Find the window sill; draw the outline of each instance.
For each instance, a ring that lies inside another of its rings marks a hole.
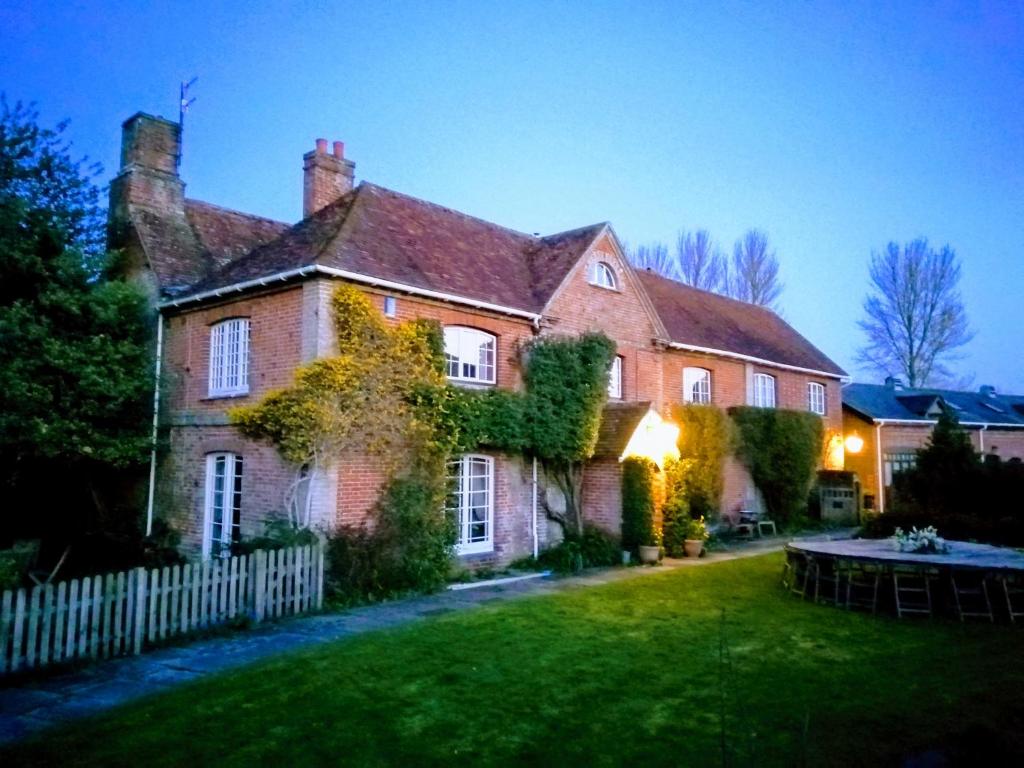
[[[461,558],[490,554],[494,552],[493,542],[479,543],[468,545],[456,545],[455,550],[456,555]]]
[[[588,285],[593,287],[612,292],[618,293],[622,292],[620,288],[611,286],[606,286],[591,282],[588,281]]]
[[[448,377],[447,381],[456,386],[468,389],[488,389],[497,387],[495,382],[489,382],[469,380],[459,379]]]
[[[201,402],[205,402],[219,400],[245,398],[251,393],[247,390],[246,391],[240,392],[223,393],[209,394],[205,397],[200,399]]]

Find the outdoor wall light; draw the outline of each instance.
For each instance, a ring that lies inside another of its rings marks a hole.
[[[845,446],[847,451],[853,454],[860,453],[863,448],[864,440],[855,432],[846,437],[845,442]]]

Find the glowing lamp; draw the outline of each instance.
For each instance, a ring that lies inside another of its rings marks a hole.
[[[847,436],[845,440],[845,446],[847,451],[853,454],[857,454],[863,449],[864,441],[858,434],[854,433]]]
[[[655,410],[651,409],[642,419],[629,440],[620,460],[631,457],[646,458],[655,463],[659,468],[663,468],[665,462],[670,459],[678,459],[680,455],[677,445],[680,431],[678,426],[664,420]]]

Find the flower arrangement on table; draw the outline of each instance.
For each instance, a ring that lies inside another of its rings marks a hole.
[[[928,526],[920,530],[915,527],[907,534],[897,526],[893,536],[894,545],[899,551],[922,554],[943,554],[949,552],[949,546],[945,540],[939,536],[935,527]]]

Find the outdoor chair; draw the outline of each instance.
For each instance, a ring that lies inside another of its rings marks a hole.
[[[835,560],[831,558],[820,558],[808,557],[807,575],[808,589],[811,582],[813,584],[813,599],[814,603],[823,602],[839,606],[840,579]]]
[[[738,513],[740,525],[749,526],[751,536],[755,533],[759,536],[765,535],[766,530],[770,529],[772,535],[777,535],[777,530],[774,521],[765,518],[764,513],[760,511],[740,510]]]
[[[963,571],[959,573],[952,571],[950,580],[958,616],[962,622],[969,618],[985,618],[994,623],[994,615],[988,589],[988,574],[980,574]]]
[[[912,566],[895,566],[892,571],[896,608],[898,617],[902,618],[906,615],[918,615],[922,614],[931,617],[933,613],[933,607],[931,591],[931,582],[938,578],[938,572],[935,568]]]
[[[808,590],[808,559],[805,554],[787,549],[787,558],[783,568],[782,583],[791,593],[806,597]]]
[[[745,512],[737,510],[730,512],[723,512],[721,516],[723,520],[732,532],[749,537],[753,536],[755,529],[754,523],[749,520],[744,518]]]
[[[61,557],[52,569],[35,569],[29,570],[28,575],[35,584],[40,586],[52,583],[68,557],[71,548],[69,544],[65,549]]]
[[[876,565],[854,561],[841,561],[837,562],[837,571],[841,580],[845,583],[845,592],[844,605],[847,609],[858,608],[870,608],[872,613],[877,613],[879,587],[881,582],[882,569]]]
[[[1024,618],[1024,583],[1018,575],[1003,575],[999,577],[1003,590],[1011,623],[1015,623],[1017,618]]]

